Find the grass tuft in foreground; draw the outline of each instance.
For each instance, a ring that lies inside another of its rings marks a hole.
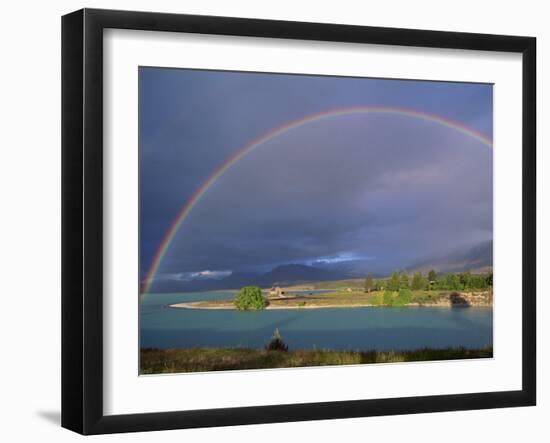
[[[490,358],[494,355],[492,346],[479,349],[451,348],[439,349],[422,349],[411,351],[390,351],[384,352],[372,351],[364,352],[317,350],[277,351],[261,349],[233,348],[201,348],[179,349],[156,349],[146,348],[141,350],[140,367],[140,374],[148,374],[255,369],[319,366],[423,361]]]

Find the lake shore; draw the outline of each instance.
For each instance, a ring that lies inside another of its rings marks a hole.
[[[282,305],[269,305],[263,309],[266,310],[294,310],[313,309],[336,308],[349,308],[370,307],[376,305],[363,304],[347,305],[335,304],[333,305],[306,305],[302,306]],[[169,308],[184,309],[207,310],[236,310],[237,308],[232,304],[213,306],[205,305],[204,302],[186,302],[182,303],[179,303],[168,305]]]
[[[144,375],[151,374],[188,372],[199,372],[229,370],[281,368],[386,363],[412,362],[417,361],[437,361],[467,359],[493,358],[493,347],[487,347],[476,349],[459,348],[434,349],[426,348],[407,351],[342,351],[315,349],[311,350],[276,351],[261,349],[239,348],[218,348],[140,349],[140,374]]]
[[[263,309],[266,310],[309,310],[314,309],[361,308],[370,307],[377,308],[392,307],[387,305],[361,304],[327,304],[325,305],[306,305],[302,306],[280,305],[270,305]],[[189,302],[185,303],[179,303],[168,305],[169,308],[199,310],[238,310],[234,305],[225,305],[215,306],[201,305],[202,302]],[[423,304],[415,303],[401,305],[398,307],[430,307],[449,308],[454,307],[450,304],[444,303]],[[490,307],[493,305],[487,304],[473,306],[474,307]],[[464,306],[467,307],[473,307],[471,306]]]
[[[374,291],[370,293],[356,292],[341,292],[336,291],[328,293],[301,295],[293,294],[277,297],[267,297],[268,305],[263,309],[268,310],[293,310],[316,309],[379,307],[441,307],[445,308],[464,307],[492,307],[493,300],[492,291],[464,292],[450,291],[411,291],[411,295],[407,302],[396,303],[400,301],[394,297],[387,303],[382,292]],[[176,309],[217,310],[237,310],[232,299],[223,300],[208,300],[174,303],[167,306]]]

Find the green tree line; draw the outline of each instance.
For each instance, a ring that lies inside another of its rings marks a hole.
[[[439,274],[434,270],[430,270],[426,276],[419,272],[414,272],[411,279],[407,272],[394,271],[389,278],[374,280],[370,272],[365,279],[365,292],[385,290],[389,291],[412,290],[480,290],[492,288],[493,284],[493,273],[489,272],[484,274],[473,274],[469,271],[458,273]]]

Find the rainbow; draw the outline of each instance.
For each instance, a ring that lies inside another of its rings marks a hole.
[[[142,284],[141,295],[147,294],[162,261],[168,250],[170,245],[179,229],[194,207],[216,181],[229,169],[243,157],[264,143],[274,138],[306,124],[333,117],[354,114],[368,113],[400,115],[434,122],[458,131],[476,139],[488,147],[493,147],[493,142],[490,138],[455,121],[429,113],[402,108],[373,106],[359,106],[354,107],[335,109],[309,115],[299,119],[288,122],[268,132],[244,146],[224,161],[212,174],[194,193],[182,208],[166,233],[151,263],[150,267]]]

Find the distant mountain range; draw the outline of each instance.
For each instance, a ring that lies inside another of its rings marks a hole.
[[[250,273],[242,273],[236,272],[224,278],[218,280],[210,279],[192,280],[188,281],[170,280],[155,282],[153,286],[153,292],[203,291],[225,289],[237,289],[243,286],[250,285],[254,285],[265,287],[276,285],[283,286],[294,284],[312,282],[336,280],[346,278],[350,275],[341,272],[322,269],[311,266],[296,264],[288,264],[275,267],[271,271],[262,274]]]
[[[317,267],[299,264],[287,264],[278,266],[266,273],[235,272],[228,276],[221,279],[171,280],[157,281],[152,286],[152,292],[181,292],[204,291],[227,289],[236,289],[249,285],[254,285],[263,287],[278,286],[285,286],[315,282],[340,280],[361,277],[371,271],[375,277],[387,275],[396,269],[388,265],[365,260],[363,263],[354,262],[353,267],[347,268],[341,265],[332,267],[327,266]],[[455,251],[449,254],[422,259],[404,268],[409,272],[418,271],[427,272],[431,269],[441,272],[459,272],[467,270],[476,271],[492,267],[493,257],[493,241],[488,241],[474,247]],[[364,268],[364,272],[359,272],[357,268]]]
[[[453,251],[452,253],[436,257],[421,260],[408,267],[407,270],[412,271],[419,271],[426,272],[433,269],[439,272],[459,272],[469,270],[474,271],[492,267],[493,265],[493,241],[487,241],[470,248]]]

